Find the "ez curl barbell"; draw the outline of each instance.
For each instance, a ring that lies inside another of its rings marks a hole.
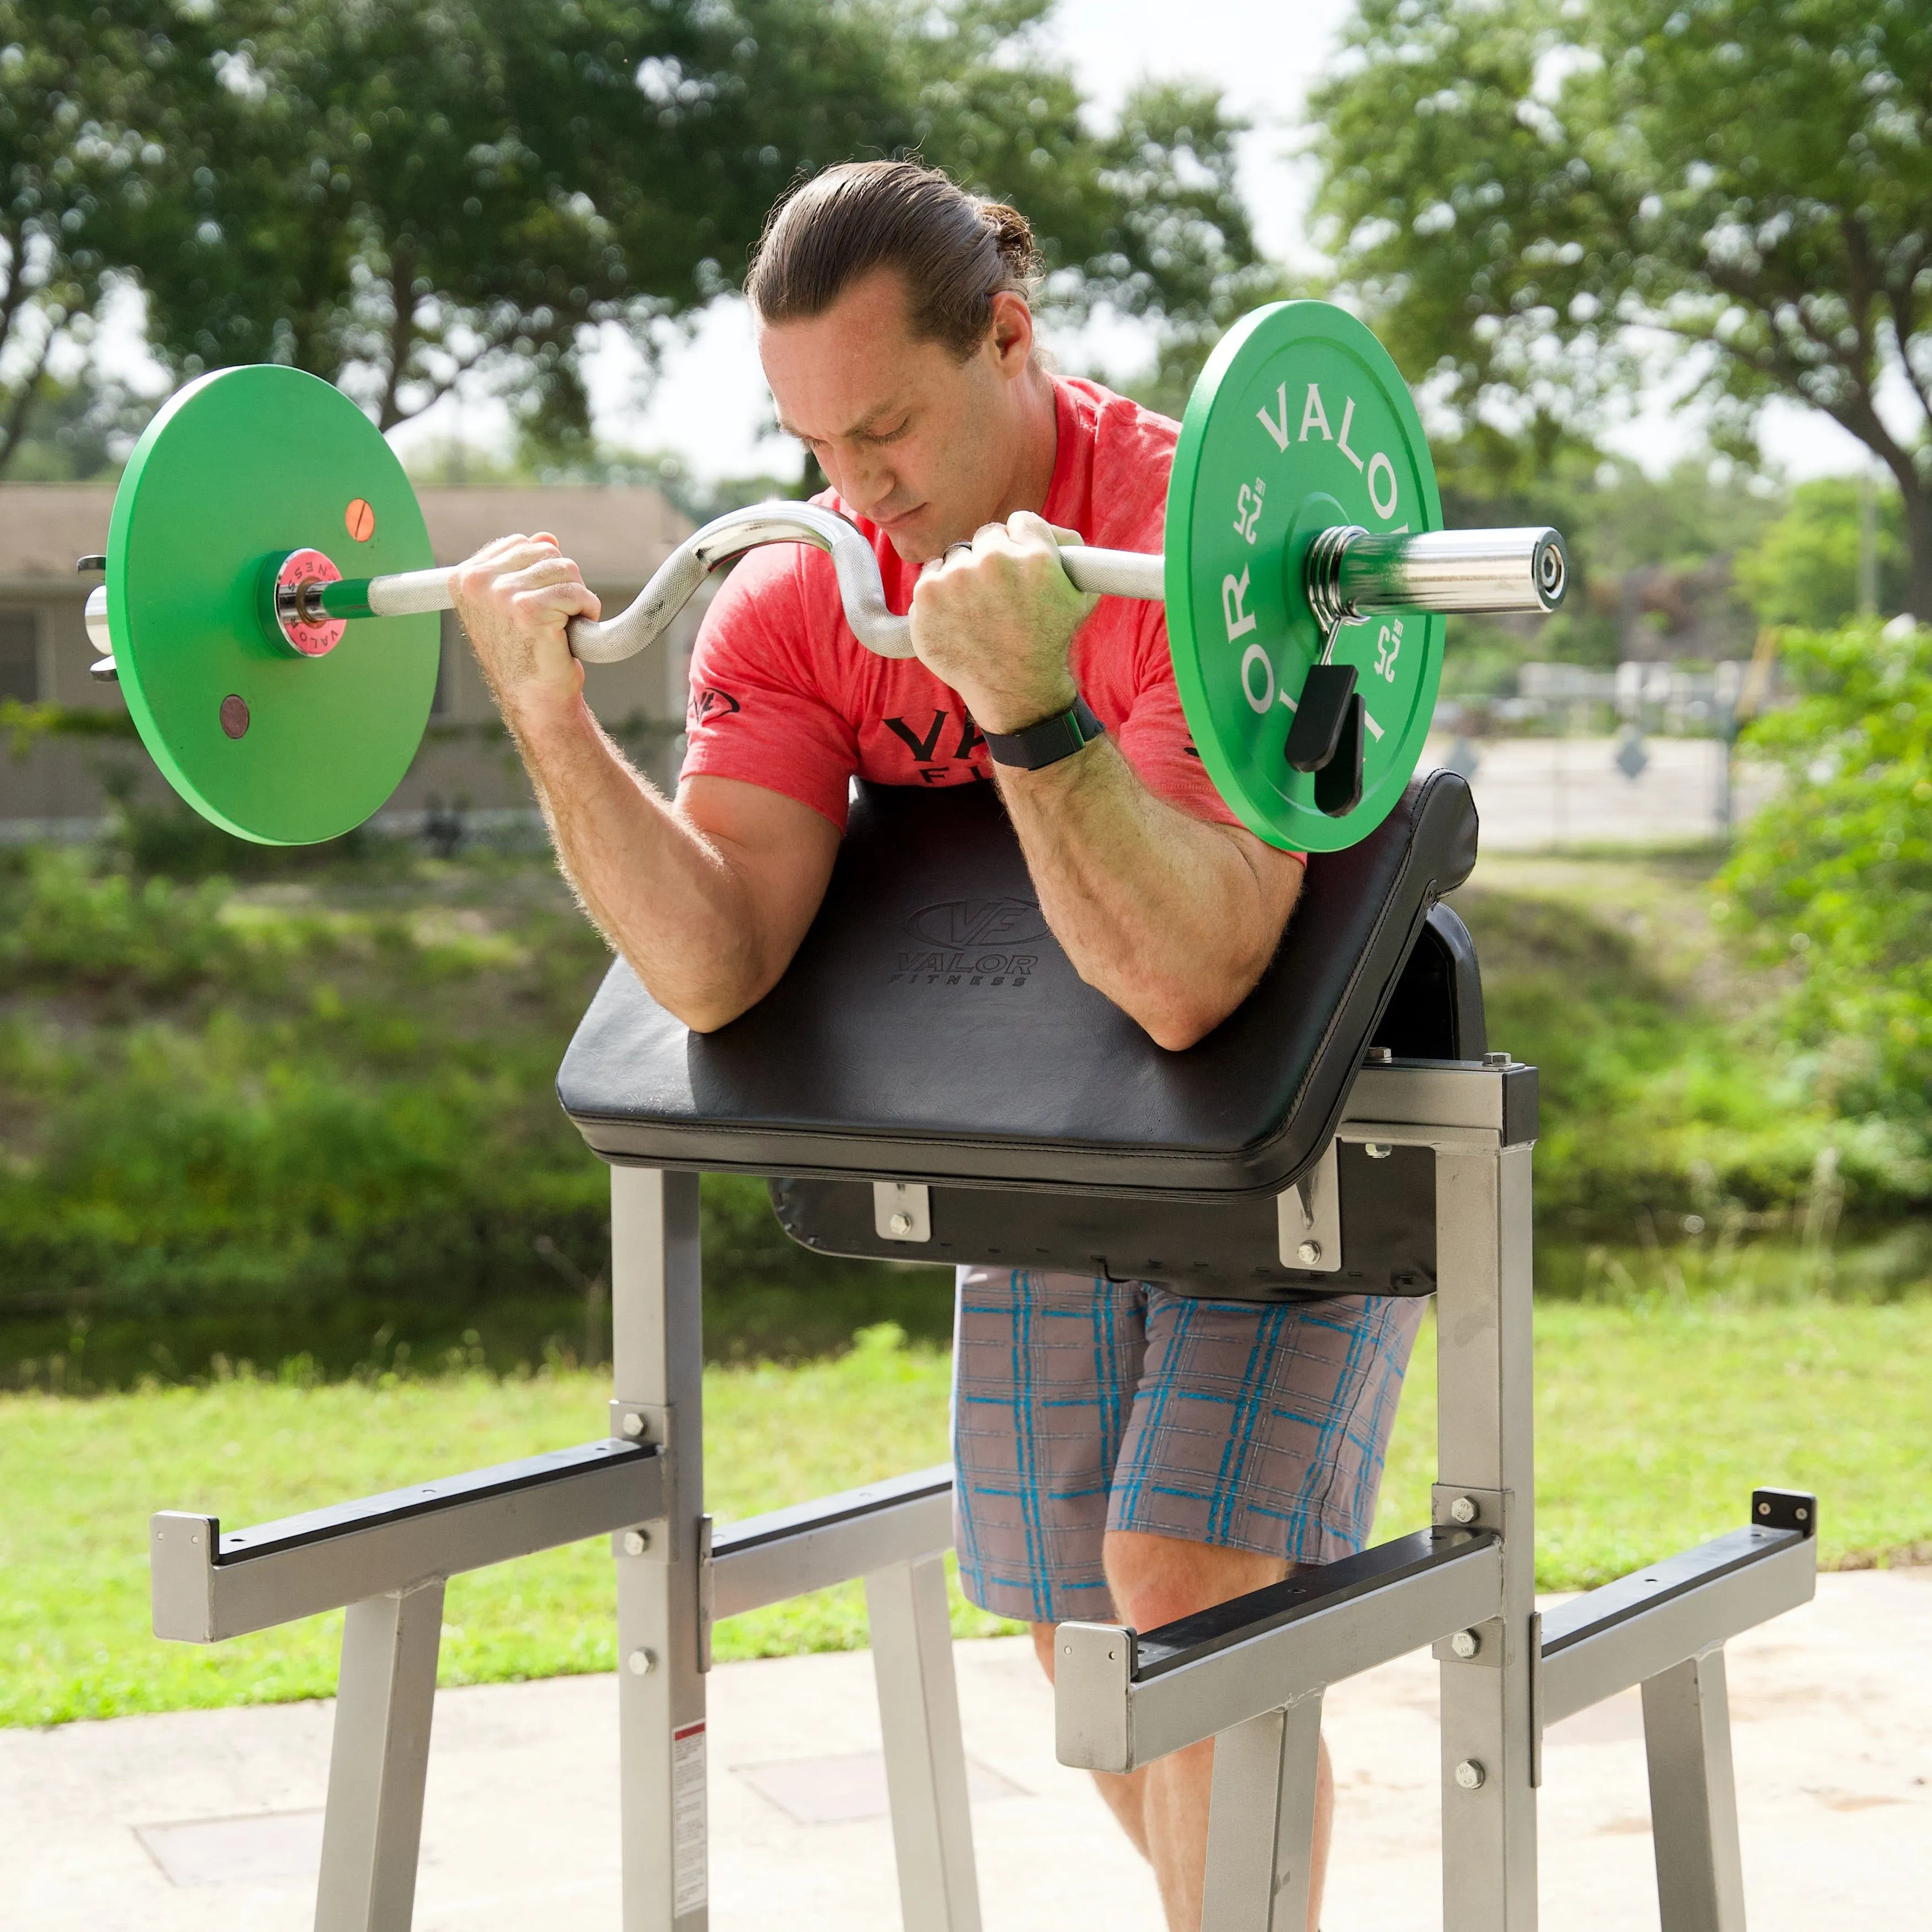
[[[1365,326],[1329,304],[1302,301],[1262,308],[1236,325],[1211,356],[1187,404],[1169,484],[1163,554],[1066,546],[1060,562],[1081,590],[1164,602],[1179,692],[1202,762],[1233,810],[1258,836],[1282,848],[1335,850],[1366,836],[1400,796],[1422,752],[1439,682],[1445,614],[1547,613],[1562,602],[1568,573],[1562,537],[1549,528],[1444,531],[1433,468],[1412,400],[1392,361]],[[140,438],[116,496],[103,584],[88,598],[88,627],[156,764],[179,794],[212,821],[257,843],[299,844],[340,836],[378,809],[407,771],[428,719],[452,572],[434,566],[421,511],[398,460],[362,412],[332,386],[286,367],[252,364],[206,376],[172,397]],[[875,556],[863,536],[831,510],[787,501],[730,512],[686,538],[619,616],[568,624],[571,650],[585,662],[619,662],[655,642],[716,566],[762,543],[806,542],[829,553],[854,635],[880,656],[911,656],[909,620],[887,608]]]

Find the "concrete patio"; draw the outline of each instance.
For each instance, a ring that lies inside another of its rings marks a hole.
[[[296,1932],[310,1925],[332,1706],[314,1704],[146,1717],[0,1735],[0,1922],[10,1932]],[[1752,1932],[1932,1927],[1932,1569],[1825,1576],[1816,1602],[1730,1646],[1736,1755]],[[899,1924],[868,1656],[854,1653],[722,1666],[710,1677],[711,1924],[720,1932],[886,1932]],[[588,1677],[448,1691],[438,1700],[416,1924],[425,1932],[560,1932],[618,1923],[613,1680]],[[1054,1761],[1051,1697],[1023,1639],[957,1647],[985,1919],[989,1932],[1159,1932],[1154,1890],[1084,1778]],[[1414,1932],[1439,1923],[1434,1667],[1421,1654],[1335,1688],[1327,1708],[1341,1797],[1327,1932]],[[1639,1706],[1634,1692],[1551,1731],[1540,1806],[1544,1922],[1564,1932],[1657,1925]]]

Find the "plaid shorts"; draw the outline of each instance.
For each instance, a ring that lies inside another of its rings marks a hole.
[[[1425,1304],[1420,1298],[1341,1298],[1283,1306],[1181,1298],[1154,1286],[1066,1274],[969,1267],[958,1270],[953,1399],[956,1541],[964,1593],[986,1610],[1023,1621],[1109,1620],[1114,1614],[1101,1563],[1104,1532],[1130,1529],[1317,1564],[1359,1550],[1369,1533],[1399,1392]]]

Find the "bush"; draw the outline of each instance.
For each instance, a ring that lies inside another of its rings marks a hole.
[[[171,993],[240,964],[244,950],[220,917],[228,892],[219,884],[187,888],[159,877],[139,880],[121,873],[97,874],[84,854],[70,850],[28,850],[19,856],[13,889],[5,892],[8,918],[0,931],[0,982],[21,987],[122,988],[148,993]]]
[[[221,877],[188,884],[142,873],[120,841],[96,851],[27,850],[0,863],[0,1359],[86,1385],[202,1370],[219,1354],[272,1363],[305,1350],[332,1372],[408,1351],[420,1361],[461,1341],[498,1368],[608,1348],[608,1174],[555,1102],[555,1070],[609,956],[546,866],[488,856],[452,866],[386,844],[364,863],[298,858],[284,876],[244,887]],[[946,1332],[950,1286],[927,1270],[825,1262],[784,1239],[757,1180],[712,1175],[704,1182],[707,1324],[716,1353],[791,1354],[839,1346],[867,1322],[891,1318],[925,1337]]]
[[[1775,1040],[1750,1038],[1748,1023],[1714,1007],[1670,952],[1665,928],[1696,880],[1680,880],[1670,898],[1646,910],[1604,901],[1582,863],[1578,883],[1564,890],[1466,887],[1454,902],[1472,928],[1482,964],[1490,1040],[1538,1066],[1542,1119],[1535,1159],[1539,1226],[1563,1238],[1630,1240],[1690,1212],[1712,1222],[1742,1213],[1757,1226],[1794,1222],[1825,1184],[1837,1197],[1849,1189],[1862,1210],[1880,1214],[1900,1205],[1902,1176],[1887,1147],[1854,1133],[1804,1089]]]
[[[1932,630],[1900,620],[1784,637],[1780,653],[1800,693],[1796,704],[1752,725],[1747,751],[1782,768],[1781,790],[1744,832],[1721,882],[1723,927],[1752,959],[1779,975],[1783,989],[1766,1018],[1790,1055],[1794,1082],[1816,1102],[1888,1150],[1902,1181],[1922,1202],[1932,1190]]]

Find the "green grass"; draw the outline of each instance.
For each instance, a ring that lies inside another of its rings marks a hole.
[[[80,1400],[29,1393],[0,1397],[0,1463],[8,1475],[0,1547],[0,1724],[37,1724],[135,1712],[297,1700],[332,1690],[340,1620],[332,1616],[207,1648],[158,1643],[148,1632],[145,1519],[154,1507],[208,1509],[232,1526],[601,1435],[608,1384],[601,1376],[559,1370],[501,1381],[478,1370],[419,1381],[382,1377],[333,1384],[248,1378]],[[1585,1587],[1741,1522],[1754,1484],[1814,1487],[1820,1493],[1823,1561],[1856,1566],[1900,1554],[1932,1556],[1932,1498],[1924,1482],[1932,1394],[1932,1308],[1922,1298],[1874,1306],[1808,1301],[1760,1307],[1651,1296],[1627,1306],[1546,1303],[1538,1310],[1539,1582],[1546,1588]],[[715,1366],[706,1372],[707,1477],[711,1509],[724,1522],[946,1457],[947,1358],[878,1330],[843,1357],[796,1366]],[[446,1684],[501,1681],[614,1668],[610,1558],[600,1540],[452,1581],[440,1673]],[[864,1641],[860,1592],[850,1586],[722,1624],[715,1650],[720,1660],[857,1646]],[[1422,1522],[1432,1475],[1435,1391],[1431,1330],[1425,1330],[1392,1445],[1377,1533]],[[1010,1628],[955,1601],[955,1630],[970,1636]]]

